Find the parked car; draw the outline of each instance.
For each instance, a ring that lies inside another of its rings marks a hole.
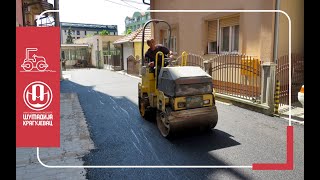
[[[303,84],[299,92],[298,93],[298,99],[299,101],[302,105],[304,108],[304,86]]]

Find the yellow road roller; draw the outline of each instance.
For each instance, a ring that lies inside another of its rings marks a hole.
[[[147,120],[156,119],[158,128],[163,136],[167,138],[182,130],[193,128],[211,129],[216,126],[218,119],[217,109],[215,105],[215,99],[212,81],[212,77],[199,67],[195,66],[187,66],[187,52],[182,52],[182,59],[179,65],[164,67],[165,61],[169,60],[160,51],[156,53],[155,62],[155,70],[152,70],[144,64],[150,63],[145,61],[144,52],[144,35],[146,26],[151,22],[156,23],[163,22],[168,25],[168,36],[169,44],[170,46],[171,27],[166,21],[157,19],[152,19],[144,23],[142,35],[142,51],[141,72],[142,80],[138,84],[138,96],[139,110],[142,117]]]

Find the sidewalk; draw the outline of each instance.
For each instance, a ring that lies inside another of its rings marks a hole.
[[[291,109],[291,120],[294,120],[292,121],[300,124],[304,124],[304,109],[300,104],[296,103],[297,104],[292,104]],[[288,119],[289,117],[289,107],[288,105],[284,105],[279,107],[279,116],[283,118]]]
[[[60,148],[40,148],[39,155],[40,159],[45,165],[52,166],[82,166],[83,164],[82,157],[90,152],[90,150],[94,148],[87,126],[83,112],[76,94],[70,94],[60,93],[60,104],[61,108],[60,125],[60,135],[61,143]],[[56,179],[82,180],[86,179],[86,170],[83,168],[48,168],[41,165],[37,158],[37,148],[16,148],[16,180],[42,180],[46,179],[58,180]]]

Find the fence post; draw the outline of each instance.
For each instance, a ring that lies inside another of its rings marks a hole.
[[[99,53],[99,57],[100,69],[104,69],[104,65],[103,52],[102,51],[98,51],[101,53]]]
[[[208,73],[211,77],[212,75],[212,62],[210,61],[204,61],[204,69],[206,73]]]
[[[183,53],[182,51],[181,65],[182,66],[187,66],[187,63],[188,53],[184,51]]]
[[[276,64],[272,62],[266,62],[261,65],[262,66],[261,70],[262,68],[261,75],[262,73],[261,80],[261,102],[262,104],[266,104],[269,108],[268,110],[268,114],[272,115],[274,112],[274,101],[275,83],[275,76]]]
[[[274,101],[275,101],[274,113],[275,115],[279,115],[279,110],[278,112],[279,108],[279,102],[280,88],[280,82],[278,79],[276,82],[276,88]]]
[[[60,81],[64,79],[63,76],[63,71],[62,73],[63,69],[62,60],[60,58]]]

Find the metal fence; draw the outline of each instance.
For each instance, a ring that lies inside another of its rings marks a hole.
[[[187,55],[187,65],[192,66],[198,66],[202,68],[212,76],[213,80],[213,84],[216,92],[222,94],[252,101],[253,102],[260,102],[261,94],[261,62],[258,58],[251,56],[239,54],[227,54],[219,55],[209,60],[205,60],[202,56],[191,53]],[[172,65],[181,65],[182,57],[184,56],[180,55],[177,59]]]
[[[186,55],[187,57],[187,66],[198,66],[204,69],[205,67],[204,63],[205,59],[203,59],[203,57],[199,55],[190,53]],[[173,66],[177,66],[181,65],[182,57],[184,55],[179,56],[172,64]]]
[[[115,71],[121,70],[121,62],[120,55],[103,55],[103,63],[109,67],[113,70],[117,70]]]
[[[209,74],[212,75],[214,87],[216,92],[222,94],[239,98],[253,101],[254,102],[260,102],[261,90],[261,61],[254,57],[245,55],[237,54],[225,54],[223,55],[219,55],[208,61]]]
[[[281,56],[278,60],[276,71],[276,80],[280,82],[279,103],[280,106],[289,105],[289,55]],[[296,54],[292,54],[291,57],[291,103],[293,103],[298,102],[298,98],[297,98],[299,90],[304,83],[304,59],[305,58],[300,55]]]
[[[140,61],[141,60],[136,60],[131,54],[127,59],[127,73],[130,74],[135,75],[139,75]]]
[[[80,48],[75,47],[71,48],[65,48],[61,49],[61,54],[62,66],[63,70],[71,69],[84,68],[88,68],[92,67],[91,65],[90,58],[91,56],[87,47],[83,48]]]

